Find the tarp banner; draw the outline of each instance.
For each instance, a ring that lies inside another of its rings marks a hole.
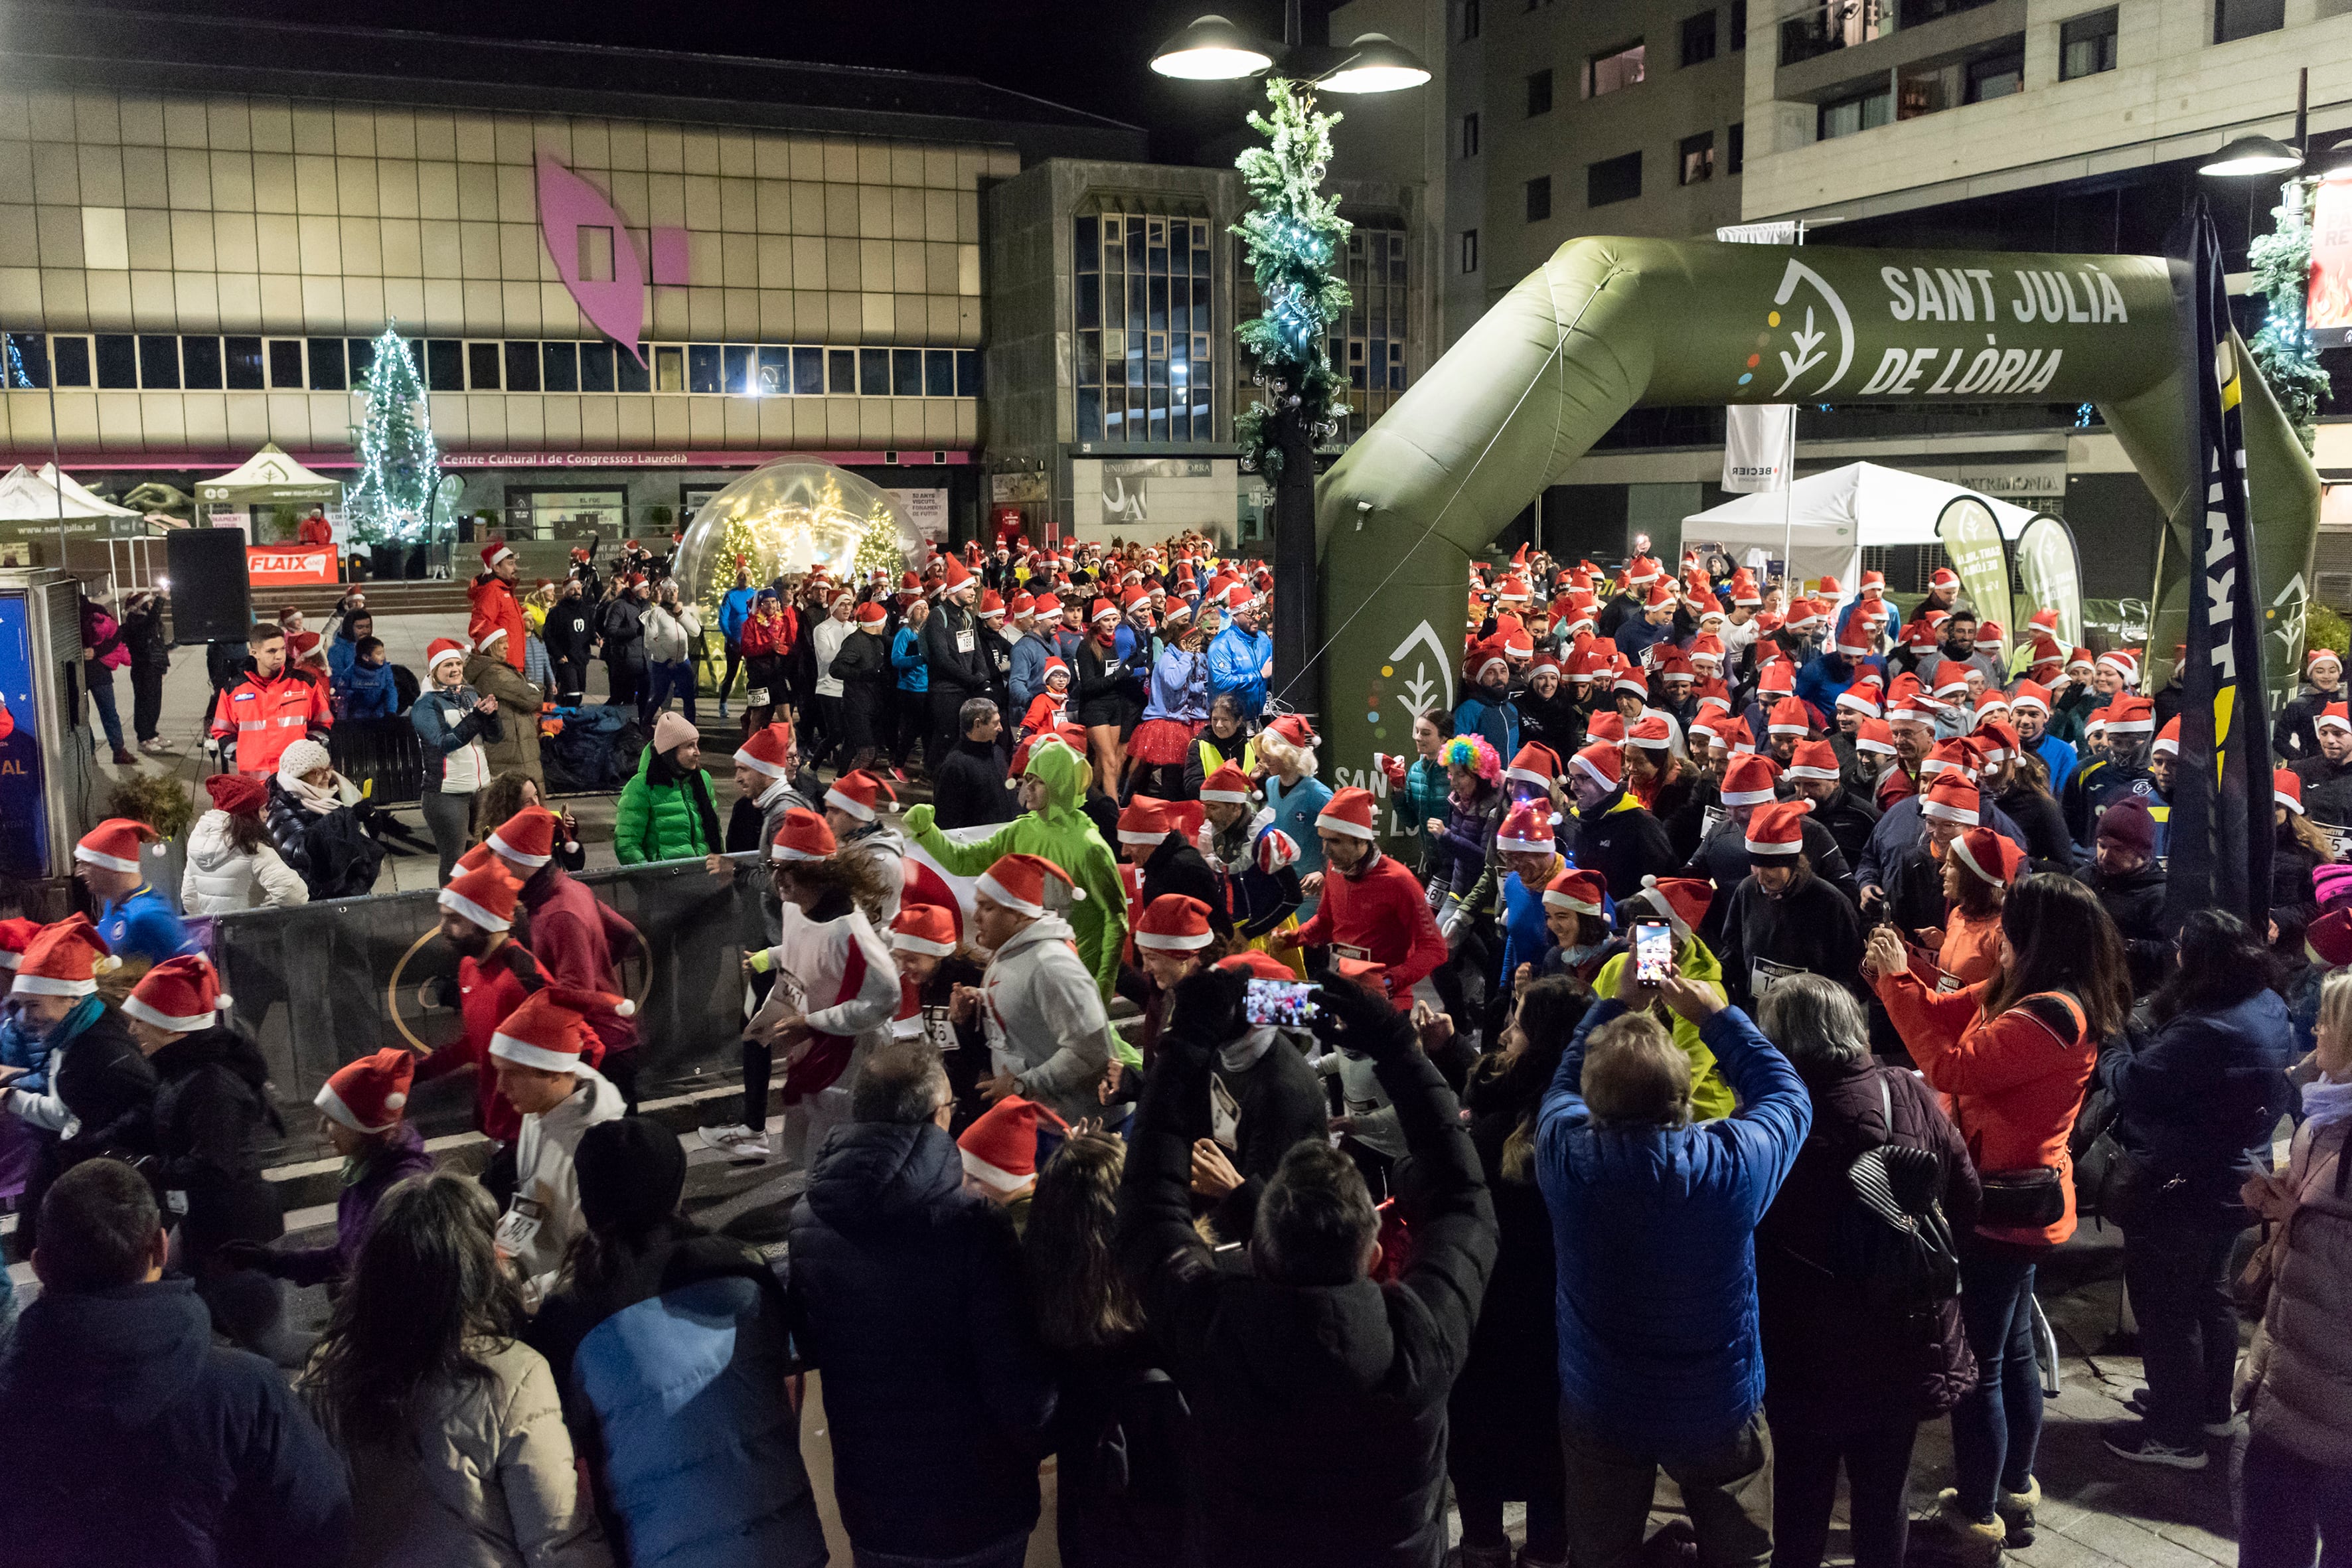
[[[2031,616],[2043,606],[2057,610],[2056,640],[2068,648],[2085,646],[2080,567],[2077,550],[2071,530],[2063,521],[2044,513],[2029,523],[2015,543],[2019,587],[2007,627],[2013,650],[2010,667],[2012,673],[2022,672],[2031,655],[2031,640],[2024,629]]]
[[[331,546],[248,545],[247,549],[249,581],[257,587],[334,583],[338,582],[336,552]]]
[[[1938,516],[1936,532],[1953,570],[1959,575],[1967,603],[1979,616],[1999,619],[2011,606],[2008,548],[1993,513],[1980,500],[1963,496],[1948,503]],[[2014,627],[2004,626],[2003,631],[2013,635]]]

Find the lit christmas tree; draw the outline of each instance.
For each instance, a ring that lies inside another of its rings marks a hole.
[[[865,521],[855,549],[854,561],[859,575],[866,575],[877,570],[892,580],[906,568],[906,555],[896,518],[878,505]]]
[[[360,432],[361,476],[344,504],[353,539],[369,543],[410,541],[421,533],[431,518],[435,492],[440,478],[437,447],[430,427],[425,391],[408,345],[398,336],[394,322],[374,342],[370,371],[361,391],[368,402]]]
[[[1255,205],[1232,231],[1244,239],[1264,311],[1237,329],[1242,348],[1256,362],[1253,380],[1267,389],[1268,399],[1241,411],[1234,424],[1244,468],[1278,479],[1283,463],[1276,416],[1277,410],[1291,411],[1314,440],[1328,439],[1348,409],[1333,401],[1340,384],[1328,360],[1328,334],[1352,301],[1339,266],[1353,226],[1338,216],[1339,196],[1320,189],[1331,151],[1329,131],[1342,117],[1317,112],[1310,91],[1278,77],[1267,82],[1272,118],[1252,111],[1247,121],[1271,145],[1246,149],[1235,161]]]
[[[2274,230],[2250,242],[2249,258],[2254,289],[2266,297],[2268,307],[2263,322],[2248,349],[2295,428],[2307,453],[2315,447],[2318,403],[2330,389],[2330,377],[2321,365],[2306,319],[2312,247],[2312,217],[2308,182],[2290,179],[2283,191],[2283,205],[2273,209]]]

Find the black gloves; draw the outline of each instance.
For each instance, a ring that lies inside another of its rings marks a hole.
[[[1319,1010],[1309,1027],[1327,1045],[1371,1058],[1376,1064],[1408,1054],[1414,1048],[1415,1034],[1410,1016],[1396,1010],[1388,1001],[1354,984],[1342,981],[1323,984],[1312,995]]]
[[[1244,1006],[1246,978],[1242,973],[1212,966],[1180,982],[1174,992],[1170,1031],[1202,1046],[1213,1047],[1239,1037],[1246,1027]]]

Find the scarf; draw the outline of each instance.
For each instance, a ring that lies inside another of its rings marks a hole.
[[[2337,1083],[2322,1079],[2305,1085],[2302,1089],[2302,1102],[2308,1123],[2315,1129],[2324,1129],[2352,1119],[2352,1082]]]
[[[306,810],[313,814],[323,816],[341,808],[344,804],[337,785],[341,781],[338,774],[335,783],[324,787],[316,785],[299,776],[289,776],[282,773],[278,775],[280,786]]]
[[[1218,1054],[1220,1065],[1228,1072],[1245,1072],[1260,1059],[1276,1038],[1277,1029],[1272,1026],[1255,1026],[1236,1038],[1220,1045]]]

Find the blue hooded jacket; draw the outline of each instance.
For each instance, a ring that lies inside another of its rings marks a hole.
[[[719,614],[719,626],[724,641],[731,647],[740,644],[742,627],[751,616],[757,595],[761,590],[755,586],[730,588],[722,599]]]
[[[1559,1387],[1564,1415],[1604,1433],[1617,1446],[1670,1459],[1695,1457],[1728,1442],[1761,1405],[1766,1377],[1759,1330],[1753,1231],[1795,1162],[1813,1118],[1808,1092],[1790,1065],[1737,1007],[1715,1012],[1698,1029],[1741,1106],[1730,1117],[1678,1127],[1610,1126],[1596,1121],[1580,1090],[1587,1042],[1593,1029],[1625,1013],[1622,1004],[1608,998],[1586,1012],[1538,1113],[1536,1173],[1557,1237]]]
[[[398,697],[393,668],[388,663],[372,667],[355,658],[333,682],[332,689],[338,718],[347,721],[395,717],[398,710]]]
[[[929,671],[924,650],[922,633],[911,626],[902,624],[894,634],[890,653],[891,663],[897,673],[896,683],[898,690],[914,692],[928,692]]]
[[[1235,623],[1227,625],[1211,643],[1207,652],[1208,668],[1207,689],[1210,699],[1231,692],[1239,701],[1244,718],[1254,721],[1264,710],[1268,690],[1264,672],[1273,653],[1271,637],[1263,632],[1250,633]]]

